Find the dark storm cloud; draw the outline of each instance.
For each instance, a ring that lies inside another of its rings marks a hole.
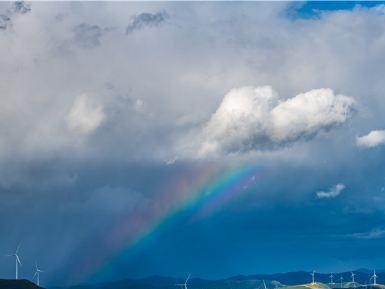
[[[128,25],[126,29],[126,34],[130,34],[136,30],[138,30],[142,29],[146,27],[155,27],[160,25],[167,20],[168,16],[169,17],[167,13],[165,12],[149,13],[145,12],[131,17],[130,23]]]
[[[136,277],[154,274],[183,275],[193,269],[195,276],[220,277],[241,273],[288,271],[298,268],[310,270],[314,266],[338,270],[337,264],[343,263],[363,266],[370,261],[380,266],[380,261],[372,257],[373,252],[384,249],[381,242],[371,243],[370,239],[376,240],[385,219],[381,209],[385,202],[381,189],[385,165],[382,161],[385,150],[379,150],[370,163],[372,174],[368,176],[366,167],[355,166],[361,159],[348,155],[342,156],[345,161],[336,163],[333,156],[325,155],[323,160],[313,166],[286,163],[278,161],[269,164],[263,169],[264,177],[245,191],[227,202],[212,215],[191,221],[192,211],[186,208],[183,214],[150,238],[142,241],[140,245],[117,259],[109,260],[106,272],[94,277],[98,280],[112,280],[124,277]],[[9,232],[1,247],[5,254],[14,249],[18,242],[22,241],[21,256],[23,261],[22,276],[28,275],[28,267],[32,267],[36,258],[45,270],[45,282],[53,285],[75,283],[82,280],[75,269],[97,256],[105,254],[109,249],[103,242],[118,224],[139,218],[145,218],[161,205],[173,205],[173,200],[165,196],[172,188],[164,184],[177,178],[179,183],[195,182],[191,167],[195,166],[198,171],[204,168],[206,164],[177,163],[170,166],[154,163],[143,164],[101,160],[83,161],[63,158],[47,161],[32,161],[5,166],[18,179],[1,188],[0,227]],[[337,181],[349,184],[346,193],[328,202],[320,202],[314,196],[315,191]],[[12,276],[13,268],[8,259],[3,259],[0,264],[4,276]],[[317,264],[307,257],[317,251]],[[135,222],[129,226],[129,232],[135,233]],[[291,262],[275,262],[283,256]],[[347,249],[341,251],[341,243]],[[17,217],[11,218],[16,210]]]
[[[370,165],[377,172],[367,177],[365,167],[357,169],[354,165],[357,160],[347,158],[343,165],[333,165],[331,156],[325,158],[326,164],[321,163],[314,167],[277,162],[268,166],[262,179],[246,191],[225,203],[216,213],[205,218],[191,220],[192,211],[186,210],[175,221],[155,234],[156,238],[149,238],[120,258],[109,260],[107,273],[94,278],[112,280],[123,276],[132,277],[152,274],[183,275],[193,268],[194,275],[222,277],[239,273],[286,271],[298,268],[310,269],[316,264],[306,256],[317,253],[317,267],[338,269],[337,264],[367,264],[370,260],[380,265],[379,260],[371,257],[372,252],[384,248],[380,242],[372,244],[369,237],[376,237],[385,219],[381,209],[385,201],[381,191],[382,172],[385,168],[380,156],[384,154],[382,149]],[[152,164],[143,165],[112,162],[77,162],[64,160],[24,163],[19,178],[25,184],[3,189],[1,195],[0,226],[11,233],[4,241],[2,249],[5,253],[12,249],[16,241],[23,240],[22,255],[27,268],[36,257],[46,268],[46,282],[57,284],[76,282],[81,280],[71,268],[82,265],[84,261],[108,252],[109,248],[99,245],[99,241],[108,238],[117,224],[149,215],[154,209],[163,204],[173,204],[171,199],[166,198],[168,187],[163,185],[168,181],[184,175],[179,182],[196,181],[193,176],[189,176],[191,164],[175,164],[171,166]],[[330,202],[321,202],[314,198],[314,192],[332,182],[338,181],[351,184],[346,193]],[[12,276],[12,268],[6,258],[1,264],[4,274]],[[290,261],[277,264],[275,260],[283,256]],[[15,210],[19,213],[17,219],[8,218]],[[341,245],[347,242],[346,250],[341,250]],[[128,230],[135,233],[135,224]],[[211,256],[209,261],[204,256]]]
[[[113,279],[114,272],[124,276],[126,269],[134,276],[150,275],[153,270],[157,270],[158,274],[183,276],[194,268],[193,274],[197,276],[225,277],[240,273],[251,274],[258,272],[272,272],[302,269],[310,270],[315,266],[323,270],[340,270],[341,263],[348,268],[354,268],[358,266],[381,266],[381,258],[373,257],[373,253],[384,249],[383,241],[370,242],[384,233],[380,229],[385,219],[380,206],[370,205],[370,199],[382,196],[376,180],[383,176],[381,172],[367,179],[365,172],[351,167],[353,163],[348,162],[342,167],[327,165],[316,168],[278,163],[270,168],[265,177],[246,192],[224,205],[215,215],[192,221],[188,209],[182,217],[156,234],[157,238],[148,238],[140,248],[132,253],[125,252],[125,258],[118,258],[110,263],[107,278]],[[314,198],[313,192],[328,181],[338,179],[351,184],[353,188],[348,188],[347,194],[328,203],[320,202]],[[366,189],[372,192],[370,196],[359,186],[364,180],[373,184]],[[380,171],[385,168],[379,160],[374,166]],[[307,256],[317,256],[315,260]],[[210,261],[206,261],[206,256],[210,256]]]

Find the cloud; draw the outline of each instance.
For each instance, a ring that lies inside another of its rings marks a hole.
[[[13,8],[14,12],[23,14],[27,13],[31,11],[31,7],[29,3],[27,3],[24,1],[15,1],[13,4]]]
[[[14,1],[16,2],[11,2],[9,6],[3,11],[1,11],[0,18],[0,27],[1,31],[6,29],[12,25],[12,19],[15,15],[20,14],[25,14],[31,11],[31,5],[23,1]]]
[[[106,117],[103,111],[103,107],[99,104],[93,102],[85,95],[81,95],[76,98],[70,111],[67,117],[68,126],[72,130],[81,134],[89,134],[95,131],[99,127]]]
[[[334,198],[340,195],[341,192],[345,189],[345,185],[340,183],[338,184],[337,184],[331,188],[329,189],[331,190],[324,192],[326,191],[320,191],[316,193],[317,198],[319,199],[330,198]]]
[[[332,89],[315,89],[286,100],[280,100],[276,92],[269,86],[254,87],[247,86],[245,87],[235,88],[226,94],[218,108],[199,134],[199,140],[200,144],[199,155],[222,152],[227,153],[278,148],[301,139],[311,139],[321,131],[330,129],[345,122],[352,115],[354,100],[350,97],[334,93]]]
[[[10,22],[10,20],[11,20],[9,16],[5,14],[1,14],[0,17],[0,29],[5,30],[8,26]]]
[[[156,13],[141,13],[132,17],[131,16],[131,20],[126,29],[126,34],[128,34],[134,32],[135,30],[139,30],[145,27],[155,27],[160,25],[168,18],[168,14],[165,12],[158,12]]]
[[[379,145],[385,144],[385,130],[374,130],[372,131],[366,135],[359,137],[356,138],[356,143],[358,146],[367,148],[371,148],[375,147]]]
[[[96,25],[90,25],[86,23],[82,23],[74,27],[73,32],[74,30],[74,36],[75,40],[81,47],[86,48],[90,48],[95,47],[100,45],[100,38],[102,37],[103,33],[103,29]]]
[[[349,234],[348,237],[356,239],[379,239],[385,237],[385,231],[384,229],[376,228],[366,232],[364,232]]]
[[[1,250],[19,240],[18,236],[34,235],[38,244],[46,245],[55,243],[62,253],[58,254],[43,250],[41,256],[57,274],[47,273],[47,281],[56,278],[71,280],[59,267],[79,244],[84,237],[91,236],[99,223],[85,205],[86,195],[93,196],[93,187],[119,188],[121,198],[131,188],[162,204],[164,199],[159,189],[165,177],[171,182],[196,184],[204,180],[191,173],[191,168],[201,163],[203,176],[211,167],[227,162],[226,153],[261,149],[262,153],[246,161],[266,166],[267,176],[261,185],[267,196],[279,194],[290,186],[293,193],[282,201],[290,201],[294,196],[305,195],[316,185],[320,188],[337,174],[349,184],[349,198],[359,210],[382,212],[383,202],[372,201],[381,185],[383,167],[379,150],[372,150],[370,156],[356,150],[355,144],[346,140],[355,138],[355,132],[385,121],[384,80],[385,16],[366,8],[323,13],[316,19],[290,20],[283,16],[285,2],[196,3],[158,2],[73,2],[32,2],[32,12],[7,14],[4,10],[14,11],[11,4],[3,2],[0,14],[10,16],[11,22],[5,18],[7,30],[0,30],[0,71],[3,78],[0,97],[0,183],[3,192],[0,201],[9,211],[1,210],[1,226],[9,233],[3,238]],[[324,98],[333,102],[323,111],[315,101],[314,114],[305,98],[295,97],[298,93],[322,87],[329,87],[354,98],[366,108],[370,118],[364,116],[361,109],[343,129],[333,129],[349,118],[352,106],[346,105],[347,116],[335,109],[348,102],[334,94]],[[214,116],[226,93],[247,83],[258,84],[269,83],[282,97],[267,90],[265,99],[252,89],[245,94],[258,95],[254,97],[238,97],[234,107],[242,100],[246,103],[233,116],[230,112],[222,113],[233,121]],[[175,148],[179,142],[186,139],[195,146],[191,156],[200,151],[217,153],[226,157],[213,161],[184,159]],[[343,232],[347,221],[352,227],[348,232],[366,232],[363,223],[381,227],[381,216],[360,223],[355,219],[346,220],[341,207],[341,218],[337,218],[338,231]],[[158,11],[167,11],[172,17],[172,21],[141,22],[143,12],[153,15]],[[37,202],[35,206],[38,222],[29,222],[31,215],[25,195]],[[87,202],[91,208],[110,198],[106,192]],[[15,207],[10,197],[24,207],[17,212],[27,212],[24,220],[22,215],[12,218]],[[54,216],[67,211],[71,202],[78,211],[66,215]],[[74,27],[86,23],[78,32],[81,38],[76,44]],[[122,172],[126,180],[116,183],[116,172]],[[57,241],[46,237],[46,233],[55,234],[57,229]],[[212,150],[202,150],[203,144],[217,146]],[[31,230],[34,224],[41,224],[41,231]],[[90,218],[79,222],[83,213],[90,214]],[[77,140],[85,138],[87,145],[79,146]],[[115,271],[115,279],[128,273]],[[74,99],[80,92],[89,92],[86,96]],[[119,166],[120,161],[129,164],[131,169]],[[5,262],[0,268],[3,273],[9,267]],[[124,36],[128,24],[131,38]],[[313,137],[326,130],[330,130],[322,137]],[[245,202],[246,208],[260,202]],[[140,172],[141,163],[150,167]],[[311,210],[326,224],[317,210]],[[143,211],[153,212],[143,203]],[[72,49],[94,46],[98,49]],[[272,154],[279,157],[272,159],[264,156]],[[187,181],[180,182],[182,171]],[[140,271],[139,275],[152,274],[148,271]],[[115,27],[104,34],[105,27]],[[287,177],[290,170],[297,177]],[[280,214],[284,224],[287,215]],[[54,181],[47,181],[44,172]],[[63,239],[63,232],[72,232]],[[111,213],[116,211],[111,202]],[[256,117],[258,108],[262,117]],[[333,202],[337,209],[341,204]]]

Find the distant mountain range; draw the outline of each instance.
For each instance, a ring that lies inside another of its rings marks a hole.
[[[228,278],[216,280],[210,280],[198,278],[191,278],[188,283],[188,289],[264,289],[265,284],[267,289],[271,289],[285,286],[306,287],[304,286],[294,286],[296,285],[307,284],[311,283],[311,272],[301,271],[293,272],[269,274],[239,275]],[[180,286],[174,285],[183,283],[185,279],[159,276],[152,276],[139,279],[127,279],[118,281],[95,284],[85,284],[73,286],[66,288],[55,287],[50,289],[185,289]],[[374,272],[367,269],[354,270],[356,284],[351,284],[351,272],[334,273],[334,285],[329,287],[337,288],[341,288],[341,277],[343,278],[342,283],[343,288],[359,287],[362,284],[369,284],[370,277]],[[315,278],[316,282],[328,284],[330,281],[330,273],[316,273]],[[385,283],[385,270],[379,270],[375,272],[378,276],[377,283]],[[380,289],[376,287],[371,289]]]

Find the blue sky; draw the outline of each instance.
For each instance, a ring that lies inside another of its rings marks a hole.
[[[367,7],[368,8],[384,4],[384,1],[306,1],[300,2],[293,2],[292,7],[293,5],[293,11],[291,12],[294,18],[304,18],[319,17],[320,13],[324,12],[335,11],[351,10],[358,6]]]
[[[44,284],[66,285],[82,282],[94,282],[152,275],[185,276],[190,271],[194,277],[217,278],[240,274],[267,273],[298,270],[339,271],[361,268],[385,268],[380,252],[384,250],[385,227],[384,120],[385,7],[382,2],[242,2],[176,3],[172,2],[116,3],[23,3],[0,4],[0,72],[4,79],[0,87],[0,225],[3,232],[0,253],[11,254],[20,242],[21,277],[32,278],[35,260],[45,272],[41,279]],[[0,261],[0,277],[13,278],[14,260],[3,257]]]

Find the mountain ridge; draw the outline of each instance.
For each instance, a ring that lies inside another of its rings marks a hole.
[[[263,279],[265,281],[267,289],[273,289],[285,286],[293,286],[311,283],[310,271],[293,271],[291,272],[264,274],[236,275],[227,278],[217,279],[191,278],[188,283],[188,289],[264,289]],[[179,284],[184,283],[185,279],[178,277],[163,276],[157,275],[154,275],[136,279],[124,279],[107,282],[88,284],[82,284],[66,287],[49,287],[52,289],[180,289],[174,284]],[[362,284],[369,284],[370,277],[373,271],[365,268],[361,268],[356,270],[337,273],[333,273],[334,277],[334,284],[333,288],[339,288],[341,276],[343,279],[343,288],[349,288],[351,281],[351,272],[355,272],[355,281],[358,287]],[[315,273],[316,282],[330,284],[330,273]],[[378,276],[377,283],[385,283],[385,270],[375,270]]]

